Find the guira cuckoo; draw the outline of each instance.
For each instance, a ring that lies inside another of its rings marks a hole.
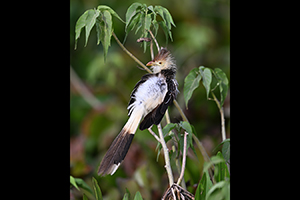
[[[135,86],[131,94],[129,103],[127,108],[128,110],[129,119],[112,143],[99,166],[98,175],[114,174],[124,159],[128,151],[138,126],[140,122],[139,128],[142,130],[147,129],[153,125],[153,124],[158,125],[161,121],[169,105],[171,105],[176,97],[178,92],[177,88],[178,84],[175,78],[176,70],[176,65],[174,59],[166,48],[162,48],[152,61],[148,62],[145,66],[150,66],[154,74],[145,74]]]

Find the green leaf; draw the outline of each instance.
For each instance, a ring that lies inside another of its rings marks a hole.
[[[95,191],[95,195],[97,200],[102,200],[103,198],[102,197],[102,193],[97,181],[94,177],[92,179],[94,191]]]
[[[78,191],[79,189],[74,178],[75,177],[70,176],[70,184],[74,186]]]
[[[221,181],[212,186],[211,188],[208,192],[206,196],[206,199],[209,200],[218,200],[222,199],[226,200],[230,200],[230,183],[226,181]]]
[[[167,124],[162,130],[164,138],[170,131],[176,127],[176,124],[172,123]]]
[[[128,189],[126,187],[126,193],[124,195],[122,200],[129,200],[130,198],[130,193]]]
[[[230,138],[228,138],[226,139],[219,144],[214,148],[212,152],[213,152],[221,145],[227,142],[230,142]]]
[[[82,28],[85,27],[86,23],[86,20],[89,10],[88,10],[83,13],[85,14],[82,14],[79,18],[76,23],[75,30],[75,47],[74,49],[78,48],[77,47],[77,40],[79,39],[81,31]]]
[[[220,101],[220,105],[222,108],[225,99],[227,95],[228,89],[228,80],[226,75],[221,69],[217,68],[215,68],[214,73],[217,78],[219,83],[221,99]]]
[[[103,5],[99,5],[97,8],[97,10],[102,11],[106,10],[110,12],[110,14],[116,17],[121,21],[124,23],[127,23],[120,18],[120,17],[114,10],[107,6]]]
[[[201,80],[201,76],[198,68],[195,68],[190,71],[190,72],[186,77],[184,81],[184,98],[186,105],[187,109],[188,107],[188,102],[192,95],[194,91],[199,85],[199,81]]]
[[[92,189],[80,178],[74,178],[75,181],[78,187],[79,187],[86,190],[92,194],[93,194]]]
[[[222,153],[224,158],[226,162],[227,163],[230,158],[230,142],[226,142],[226,144],[225,142],[222,148]]]
[[[112,18],[110,12],[106,10],[103,11],[102,19],[103,19],[100,24],[101,34],[100,33],[101,42],[103,46],[104,52],[104,60],[106,60],[107,52],[108,52],[108,48],[110,45],[111,38],[112,34]]]
[[[85,28],[86,34],[85,47],[87,44],[88,38],[91,30],[95,24],[97,16],[98,17],[100,13],[98,10],[90,9],[89,11],[88,9],[88,13],[87,15],[85,25],[86,23]]]
[[[88,200],[87,196],[84,194],[83,195],[83,200]]]
[[[192,144],[193,146],[192,141],[192,134],[193,134],[191,125],[188,123],[190,122],[182,121],[179,124],[179,126],[183,128],[188,133],[187,140],[187,150]],[[183,145],[184,139],[183,134],[181,137],[179,134],[180,140],[179,139],[180,144],[180,148],[183,153]]]
[[[142,5],[141,3],[133,3],[133,5],[132,3],[128,9],[127,8],[126,17],[126,23],[125,30],[126,30],[131,20],[135,15],[139,9],[138,10],[139,6],[141,9]]]
[[[143,199],[139,191],[137,191],[135,195],[134,200],[143,200]]]
[[[227,166],[225,162],[220,162],[215,165],[214,179],[215,177],[216,182],[220,182],[225,180],[230,177],[229,172]],[[221,158],[222,160],[223,158],[223,156],[221,152],[218,152],[217,157]]]
[[[151,23],[152,17],[151,19],[151,14],[147,14],[145,17],[145,19],[144,23],[142,27],[143,27],[143,32],[144,32],[142,36],[143,37],[147,37],[148,33],[148,30],[150,30]],[[143,41],[144,49],[144,53],[146,52],[146,48],[147,42]]]
[[[127,38],[129,31],[133,30],[136,25],[139,21],[140,19],[141,13],[138,13],[138,14],[134,16],[129,24],[125,29],[125,33],[126,31],[123,43],[124,44]]]
[[[202,66],[200,66],[199,69],[200,72],[202,77],[202,82],[206,90],[207,98],[208,100],[210,90],[210,86],[212,81],[212,74],[210,69],[208,68],[206,68]]]
[[[208,192],[212,186],[212,183],[209,177],[209,175],[207,171],[204,172],[199,184],[198,185],[197,189],[195,193],[195,200],[205,200],[208,193]]]

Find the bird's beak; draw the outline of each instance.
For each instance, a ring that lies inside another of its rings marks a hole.
[[[146,66],[152,66],[154,62],[152,61],[151,61],[147,63]]]

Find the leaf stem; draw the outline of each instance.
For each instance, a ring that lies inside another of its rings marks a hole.
[[[211,92],[215,102],[216,102],[217,105],[219,109],[221,117],[221,128],[222,140],[223,142],[226,138],[225,125],[224,111],[223,107],[220,106],[220,103],[216,97],[213,92]]]
[[[158,53],[160,50],[158,43],[151,30],[150,29],[148,30],[156,45]]]

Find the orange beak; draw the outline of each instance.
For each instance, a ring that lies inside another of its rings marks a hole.
[[[152,61],[151,61],[147,63],[146,66],[152,66],[154,62]]]

